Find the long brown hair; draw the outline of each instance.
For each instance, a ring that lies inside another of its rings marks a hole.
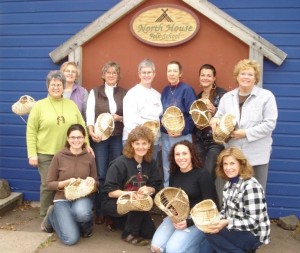
[[[193,168],[193,169],[197,169],[201,168],[203,164],[197,149],[195,147],[191,142],[186,140],[182,140],[174,144],[170,151],[169,155],[170,169],[170,174],[176,172],[174,171],[181,170],[175,161],[175,149],[177,145],[182,145],[186,146],[189,150],[191,155],[191,160]]]

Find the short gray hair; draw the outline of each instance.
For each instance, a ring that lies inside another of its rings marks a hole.
[[[51,81],[51,80],[56,79],[61,81],[63,85],[64,90],[66,85],[66,80],[65,76],[62,71],[57,70],[53,70],[55,71],[50,71],[47,76],[46,79],[46,85],[48,90],[49,86],[49,85]]]
[[[138,72],[140,72],[142,68],[144,68],[148,67],[152,69],[154,72],[155,70],[155,66],[154,62],[150,59],[145,59],[141,61],[138,66]]]

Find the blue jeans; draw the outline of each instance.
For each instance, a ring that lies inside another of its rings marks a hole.
[[[51,225],[59,238],[64,244],[69,245],[73,245],[79,241],[80,236],[88,234],[92,232],[93,224],[93,211],[92,213],[93,203],[90,198],[82,198],[74,201],[58,201],[54,202],[54,208],[52,212],[48,216],[47,222]]]
[[[94,142],[91,144],[95,154],[95,158],[96,162],[97,170],[99,181],[99,193],[98,191],[95,195],[96,217],[102,215],[101,205],[101,201],[100,199],[102,190],[105,180],[107,172],[110,162],[119,157],[122,153],[123,146],[122,145],[122,136],[112,136],[106,140],[102,141],[98,143]]]
[[[164,187],[168,187],[169,185],[169,153],[174,144],[180,141],[185,140],[192,142],[192,134],[184,135],[177,137],[172,137],[167,134],[162,132],[161,134],[162,150],[162,161],[163,165],[164,181]]]
[[[211,245],[217,253],[244,253],[248,251],[249,250],[257,249],[261,244],[258,237],[254,236],[251,232],[247,231],[228,230],[227,228],[223,228],[219,233],[215,234],[205,234],[207,239],[210,243]]]
[[[160,252],[175,253],[211,253],[212,249],[207,240],[204,233],[202,232],[194,225],[182,230],[175,229],[172,222],[169,217],[166,217],[157,229],[154,235],[151,243],[151,247],[155,247],[160,249]]]

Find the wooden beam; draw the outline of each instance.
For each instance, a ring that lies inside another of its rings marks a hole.
[[[263,60],[263,55],[258,51],[254,48],[253,47],[249,47],[249,59],[254,60],[259,64],[260,64],[261,69],[261,73],[260,80],[257,85],[260,87],[263,87],[263,65],[264,67]]]
[[[79,69],[80,75],[78,79],[78,82],[81,86],[82,84],[82,47],[80,47],[82,46],[78,47],[73,51],[69,54],[68,59],[68,60],[76,63]]]
[[[75,35],[51,52],[50,51],[49,55],[54,63],[58,62],[70,54],[74,50],[78,47],[81,46],[102,31],[106,29],[116,22],[129,12],[147,0],[138,0],[134,1],[130,0],[124,0],[119,3],[113,7],[101,16],[88,25],[83,29]]]
[[[182,0],[184,2],[198,11],[203,15],[207,17],[214,22],[239,39],[251,47],[259,52],[271,61],[277,65],[281,65],[284,60],[287,56],[287,54],[245,26],[206,0]]]

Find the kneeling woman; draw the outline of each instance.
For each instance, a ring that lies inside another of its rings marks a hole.
[[[138,126],[129,133],[129,135],[123,150],[123,155],[114,160],[111,164],[108,170],[104,186],[102,202],[102,207],[105,215],[109,215],[113,217],[121,217],[117,212],[117,198],[127,191],[137,191],[138,193],[151,195],[158,191],[162,185],[162,181],[160,178],[159,171],[153,158],[154,144],[154,138],[152,132],[148,127]],[[122,237],[125,242],[140,246],[148,244],[149,241],[146,239],[151,239],[155,231],[155,226],[148,211],[131,211],[121,219],[124,223]]]
[[[195,146],[190,142],[184,139],[183,141],[177,142],[172,148],[169,155],[170,167],[170,186],[173,187],[180,188],[185,191],[189,198],[191,208],[198,203],[206,199],[211,199],[217,204],[217,196],[215,186],[210,173],[204,168],[202,168],[202,163],[200,159],[200,155],[196,152]],[[211,253],[212,249],[207,240],[204,233],[199,230],[194,224],[192,219],[188,218],[188,219],[178,223],[173,223],[169,217],[166,217],[156,231],[152,240],[151,251],[157,253],[161,252],[174,253]]]
[[[41,225],[41,229],[46,232],[50,233],[54,230],[61,241],[67,245],[72,245],[78,242],[80,236],[85,237],[89,237],[92,235],[93,221],[93,200],[89,197],[85,197],[72,201],[68,201],[64,194],[64,189],[69,183],[73,182],[78,178],[87,179],[87,185],[98,185],[98,180],[95,159],[85,148],[85,139],[86,133],[84,127],[78,123],[70,126],[67,132],[67,139],[65,148],[54,156],[49,168],[46,182],[48,189],[55,190],[54,204],[49,207],[46,215]]]
[[[228,181],[224,187],[223,194],[223,207],[221,213],[222,220],[211,225],[211,234],[205,234],[216,253],[231,252],[241,253],[248,252],[254,252],[260,245],[269,243],[270,237],[270,222],[268,216],[266,203],[263,189],[259,182],[253,176],[253,170],[242,151],[235,147],[223,150],[218,157],[216,175]]]

